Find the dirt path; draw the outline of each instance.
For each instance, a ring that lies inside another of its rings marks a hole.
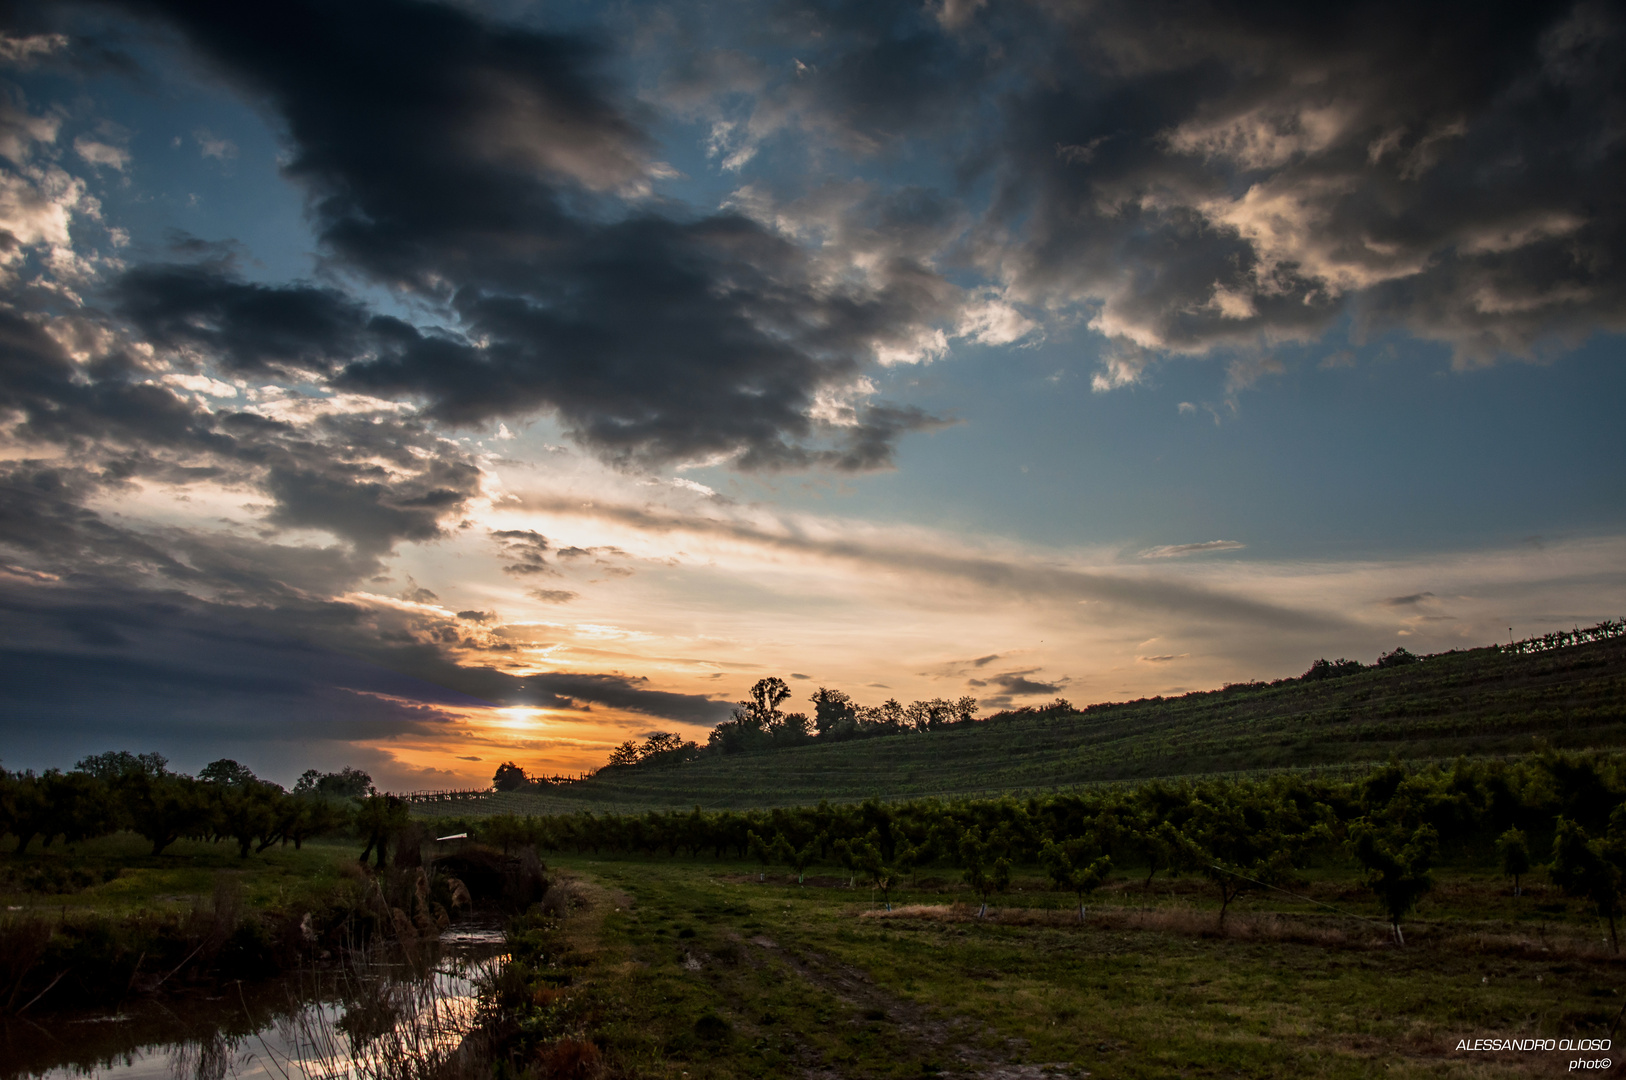
[[[855,1013],[850,1023],[873,1025],[887,1032],[897,1045],[899,1056],[937,1062],[943,1080],[1048,1080],[1063,1077],[1088,1077],[1090,1072],[1067,1063],[1028,1064],[1011,1062],[1028,1048],[1023,1040],[1005,1039],[1000,1049],[987,1049],[988,1043],[999,1043],[998,1036],[963,1018],[942,1019],[920,1005],[880,988],[862,971],[810,950],[794,951],[784,948],[761,934],[747,942],[779,962],[802,979],[836,997]],[[839,1066],[823,1064],[806,1068],[804,1075],[811,1080],[845,1080],[846,1075]]]

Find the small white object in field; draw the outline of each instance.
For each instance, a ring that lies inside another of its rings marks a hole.
[[[443,842],[468,838],[468,834],[465,832],[436,838],[436,842]]]

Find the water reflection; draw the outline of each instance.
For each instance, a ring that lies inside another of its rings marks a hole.
[[[502,959],[503,934],[498,923],[464,922],[419,948],[370,956],[339,969],[302,973],[268,985],[230,985],[218,996],[129,1004],[118,1013],[9,1020],[0,1027],[0,1080],[227,1080],[415,1080],[456,1064],[459,1048],[478,1016],[479,989]]]

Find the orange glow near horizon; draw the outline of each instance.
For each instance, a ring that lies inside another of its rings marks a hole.
[[[534,706],[462,707],[443,710],[447,724],[443,733],[420,734],[370,745],[389,756],[391,765],[381,770],[380,785],[396,791],[487,788],[499,764],[512,760],[532,776],[571,775],[593,771],[604,764],[611,749],[626,739],[641,739],[650,730],[686,728],[639,714],[599,708],[583,712]],[[683,737],[705,739],[704,732],[688,725]]]

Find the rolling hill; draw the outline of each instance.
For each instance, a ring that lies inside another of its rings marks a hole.
[[[417,807],[422,813],[555,813],[588,810],[773,807],[878,798],[890,799],[1058,789],[1107,782],[1305,767],[1348,768],[1397,756],[1409,760],[1527,753],[1542,741],[1556,748],[1626,747],[1626,639],[1616,638],[1529,655],[1508,654],[1495,647],[1443,654],[1401,667],[1374,668],[1320,681],[1237,684],[1215,691],[1097,706],[1073,714],[1018,717],[931,732],[704,758],[679,765],[607,768],[588,779],[539,793],[498,793],[473,803]]]

